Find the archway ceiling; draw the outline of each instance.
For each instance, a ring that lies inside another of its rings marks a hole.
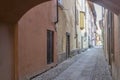
[[[0,22],[10,23],[11,25],[11,23],[15,24],[24,14],[25,13],[30,9],[35,6],[41,3],[48,1],[51,1],[49,0],[0,0]]]
[[[96,3],[108,9],[117,14],[119,14],[120,12],[120,0],[87,0],[95,3]]]
[[[51,1],[49,0],[1,0],[0,3],[0,22],[15,23],[22,17],[23,14],[24,16],[24,12],[25,13],[30,9],[35,6],[41,3],[48,1]],[[119,14],[120,12],[120,0],[88,0],[91,1],[100,5],[108,9],[117,14]]]

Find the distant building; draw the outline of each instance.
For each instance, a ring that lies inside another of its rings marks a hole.
[[[102,10],[102,22],[99,23],[102,23],[101,28],[103,28],[102,31],[103,31],[104,49],[106,59],[108,62],[110,66],[110,69],[113,80],[120,80],[120,7],[119,9],[120,5],[120,1],[118,0],[103,0],[105,1],[101,0],[90,0],[88,1],[94,2],[104,7]]]
[[[93,46],[95,45],[95,33],[96,27],[95,23],[96,19],[95,21],[96,18],[94,6],[92,3],[89,3],[85,0],[58,0],[58,23],[56,24],[57,34],[57,45],[58,51],[57,49],[58,57],[58,62],[62,62],[63,61],[69,57],[75,54],[72,53],[79,50],[82,51],[84,49],[88,48],[90,45]]]
[[[96,14],[95,9],[93,3],[90,2],[85,0],[81,1],[82,0],[78,0],[78,2],[81,6],[78,5],[77,8],[78,8],[79,20],[79,24],[77,25],[79,29],[78,28],[79,31],[77,32],[80,32],[79,36],[81,45],[80,43],[81,50],[82,48],[86,48],[90,47],[95,46],[96,39],[95,41],[96,37],[96,27],[97,29],[96,22]],[[85,4],[84,7],[80,7],[83,5],[81,4]],[[84,15],[81,16],[81,14],[83,14],[84,12]],[[84,18],[81,17],[84,16]],[[84,23],[84,28],[83,26]],[[84,3],[81,3],[82,2]]]
[[[91,47],[95,46],[96,44],[96,32],[97,28],[96,21],[96,12],[94,6],[94,4],[88,1],[86,5],[87,6],[86,9],[86,25],[87,29],[86,29],[88,37],[88,46]]]
[[[73,55],[75,54],[71,54],[78,50],[77,44],[78,46],[77,39],[76,33],[77,35],[75,24],[75,0],[58,0],[59,4],[58,2],[58,23],[56,24],[57,34],[57,45],[58,61],[59,63],[63,61]]]

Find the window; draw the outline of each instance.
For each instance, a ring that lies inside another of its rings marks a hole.
[[[54,46],[54,32],[50,30],[47,30],[47,64],[51,64],[53,61],[53,57],[54,53],[53,55],[54,52],[54,48],[53,50]]]
[[[66,58],[69,58],[70,56],[70,33],[66,32]]]
[[[58,0],[58,3],[62,5],[62,0]]]

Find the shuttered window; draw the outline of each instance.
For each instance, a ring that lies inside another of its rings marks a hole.
[[[54,51],[53,49],[54,45],[53,47],[54,43],[54,32],[50,30],[47,30],[47,64],[51,64],[53,61],[53,55]]]

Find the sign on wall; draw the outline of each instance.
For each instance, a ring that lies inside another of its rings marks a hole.
[[[85,26],[84,23],[85,25],[85,12],[80,11],[80,29],[83,30]]]

